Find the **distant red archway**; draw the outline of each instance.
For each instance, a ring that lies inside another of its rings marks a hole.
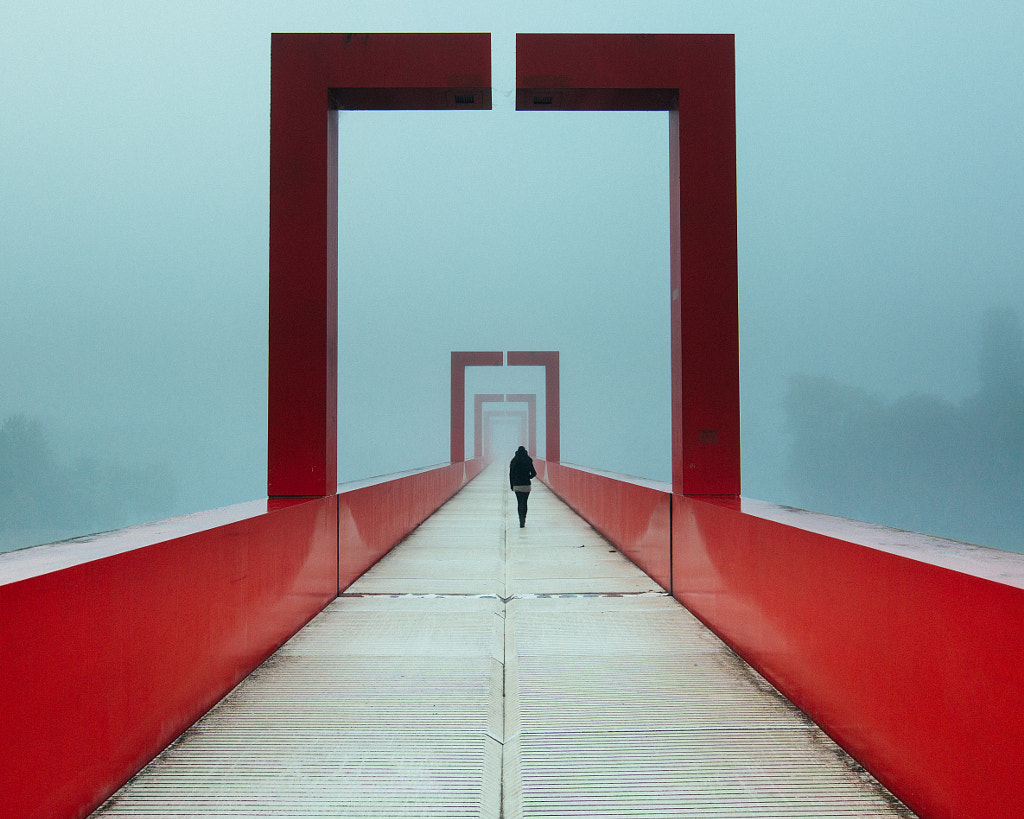
[[[486,403],[523,403],[527,405],[525,412],[520,410],[506,410],[506,416],[511,413],[522,414],[526,425],[522,436],[522,444],[526,446],[531,455],[536,455],[537,439],[537,425],[536,394],[474,394],[474,457],[480,458],[486,452],[484,444],[488,437],[483,422],[484,417],[483,408]]]
[[[469,366],[504,366],[503,352],[479,351],[453,351],[451,355],[450,420],[450,462],[465,461],[465,368]]]
[[[560,461],[560,384],[559,353],[555,351],[510,351],[507,355],[507,365],[512,366],[543,366],[545,371],[545,459],[554,462]],[[536,454],[533,449],[530,454]],[[537,446],[534,439],[533,446]]]
[[[482,444],[482,454],[486,457],[495,457],[498,453],[494,452],[493,438],[495,425],[502,423],[516,424],[518,428],[518,440],[525,446],[528,427],[527,410],[492,410],[484,413]],[[511,458],[513,452],[509,451],[506,456]]]
[[[543,366],[545,370],[545,460],[559,461],[560,421],[560,384],[559,353],[555,351],[516,351],[507,353],[488,351],[452,351],[451,357],[450,452],[450,461],[457,462],[465,460],[465,367],[472,366]],[[479,400],[508,401],[523,401],[528,404],[531,454],[535,454],[537,422],[536,413],[536,394],[522,394],[507,397],[494,395]],[[480,457],[480,405],[474,398],[474,453]]]
[[[505,394],[474,394],[474,457],[478,458],[482,456],[483,452],[483,404],[488,403],[504,403],[505,399]]]
[[[530,394],[509,394],[505,396],[506,403],[526,403],[528,424],[527,445],[528,450],[531,455],[536,455],[537,445],[537,395],[532,393]]]

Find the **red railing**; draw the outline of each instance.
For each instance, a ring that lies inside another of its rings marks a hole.
[[[479,471],[480,464],[469,461],[339,489],[339,494],[316,499],[255,502],[120,531],[77,542],[38,547],[4,555],[0,561],[0,816],[24,819],[86,816],[140,769],[360,575]]]
[[[633,562],[666,590],[671,590],[671,485],[637,480],[627,481],[621,476],[573,467],[559,463],[546,462],[538,470],[543,480],[579,514],[615,545]]]
[[[551,487],[732,646],[922,817],[1024,816],[1019,780],[1024,724],[1017,718],[1024,695],[1024,557],[739,499],[682,497],[656,485],[538,460],[538,470]],[[2,722],[0,816],[84,817],[480,469],[470,461],[340,490],[338,496],[302,501],[258,502],[118,532],[95,539],[26,550],[0,558],[0,621]]]
[[[648,484],[556,464],[546,464],[546,483],[746,659],[905,803],[923,817],[977,817],[1014,819],[1024,815],[1024,791],[1019,787],[1024,753],[1024,720],[1019,719],[1024,696],[1024,556],[785,508],[746,499],[662,495]],[[671,499],[671,535],[666,537],[664,505]],[[666,555],[671,562],[670,582],[663,580]]]

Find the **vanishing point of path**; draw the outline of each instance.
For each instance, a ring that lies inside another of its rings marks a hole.
[[[578,817],[907,817],[912,815],[699,622],[543,486],[535,481],[526,528],[520,530],[504,467],[488,468],[351,587],[95,813],[93,817],[231,817]]]

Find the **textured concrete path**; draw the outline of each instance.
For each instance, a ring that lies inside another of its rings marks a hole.
[[[694,618],[541,485],[531,495],[527,528],[521,530],[502,466],[479,476],[314,620],[94,815],[102,817],[746,817],[887,817],[912,815]]]

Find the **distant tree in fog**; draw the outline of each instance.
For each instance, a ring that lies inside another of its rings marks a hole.
[[[1011,309],[994,309],[984,315],[979,362],[980,390],[959,405],[928,395],[910,395],[890,403],[875,395],[828,378],[804,375],[792,377],[784,404],[792,437],[787,478],[801,506],[813,510],[1016,551],[1024,551],[1024,339],[1019,318]]]
[[[129,467],[113,461],[103,463],[83,456],[70,465],[58,461],[54,454],[40,422],[21,415],[12,415],[0,423],[0,551],[107,530],[167,516],[173,508],[176,493],[174,477],[166,466],[158,464]]]

